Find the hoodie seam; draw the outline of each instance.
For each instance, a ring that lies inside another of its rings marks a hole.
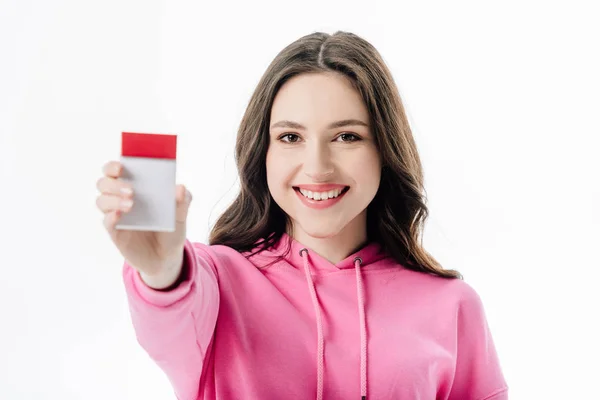
[[[206,256],[208,266],[213,272],[215,276],[218,288],[219,295],[220,297],[220,284],[219,269],[217,261],[218,257],[209,247],[200,243],[200,244],[193,246],[195,251],[202,253]],[[213,335],[206,348],[203,348],[199,340],[198,328],[197,323],[197,317],[192,310],[190,314],[194,322],[194,331],[196,343],[201,353],[203,359],[203,363],[205,362],[206,356],[213,341],[216,330],[216,325],[213,331]],[[197,292],[203,289],[197,287],[198,282],[194,281],[191,289]],[[203,267],[197,266],[198,269]],[[217,310],[217,315],[220,313]]]

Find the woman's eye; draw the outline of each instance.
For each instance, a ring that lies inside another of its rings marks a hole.
[[[357,135],[350,133],[343,133],[337,137],[337,138],[343,142],[352,142],[360,140],[360,139]]]
[[[291,133],[289,133],[281,136],[280,136],[279,140],[280,140],[287,143],[294,143],[298,141],[299,140],[299,136],[295,134]]]

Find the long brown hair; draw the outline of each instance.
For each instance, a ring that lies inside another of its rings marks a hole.
[[[378,242],[386,252],[406,268],[449,278],[463,278],[459,272],[445,269],[423,248],[421,235],[428,215],[421,162],[397,87],[390,72],[376,49],[367,41],[352,33],[339,31],[332,35],[318,31],[300,38],[283,49],[270,64],[258,84],[251,98],[238,130],[235,153],[241,189],[236,199],[218,219],[210,234],[209,243],[227,245],[241,252],[266,249],[278,241],[286,230],[287,216],[270,195],[266,177],[266,156],[269,144],[269,125],[272,103],[280,87],[291,78],[299,74],[336,71],[350,78],[366,105],[370,115],[373,134],[381,157],[383,169],[378,192],[367,210],[367,235],[370,240]]]

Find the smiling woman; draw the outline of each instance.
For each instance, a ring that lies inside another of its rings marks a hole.
[[[288,217],[287,232],[299,241],[328,259],[335,263],[346,257],[349,251],[367,242],[367,208],[375,196],[379,187],[381,174],[381,162],[378,150],[369,126],[369,113],[359,94],[345,75],[333,72],[320,73],[307,73],[296,76],[285,83],[275,97],[271,112],[271,121],[281,121],[271,125],[266,162],[267,183],[273,199]]]
[[[258,84],[239,127],[236,146],[236,158],[241,184],[240,194],[214,225],[208,245],[189,241],[186,236],[186,221],[191,195],[180,185],[177,196],[177,231],[170,233],[115,231],[121,198],[135,199],[135,194],[124,194],[120,166],[111,162],[98,186],[102,193],[98,203],[106,215],[105,224],[125,260],[123,275],[136,334],[141,345],[169,377],[179,400],[214,399],[367,399],[506,400],[508,392],[480,298],[456,271],[444,269],[421,245],[421,235],[427,215],[420,158],[393,78],[373,45],[349,32],[331,34],[316,33],[300,38],[277,55]]]
[[[290,164],[306,156],[303,168],[305,178],[314,182],[302,182],[295,176],[296,184],[338,183],[351,189],[343,202],[316,217],[324,222],[310,228],[315,236],[304,235],[304,244],[332,260],[338,259],[368,240],[379,243],[385,251],[407,268],[449,278],[461,277],[459,272],[445,269],[422,247],[420,238],[429,212],[425,202],[421,161],[392,75],[374,47],[354,34],[339,32],[333,36],[317,32],[300,39],[282,50],[267,69],[253,95],[239,128],[236,147],[236,160],[242,185],[240,195],[218,220],[211,233],[210,243],[227,245],[240,251],[264,250],[277,243],[284,233],[304,234],[303,226],[315,221],[315,217],[292,217],[312,210],[294,207],[293,196],[285,194],[272,180],[286,171],[290,172]],[[343,172],[328,155],[338,157],[344,154],[363,181],[353,188],[348,182],[320,182],[329,171],[315,172],[314,168],[324,168],[314,163],[327,162],[338,180]],[[377,187],[370,200],[363,178],[362,174]],[[330,134],[331,144],[323,147],[319,143]],[[318,231],[326,226],[328,231],[337,230],[338,236]],[[378,172],[372,171],[374,157],[378,158]],[[350,224],[349,229],[340,229],[345,221]],[[366,222],[366,234],[360,226]],[[352,211],[347,207],[355,207],[361,211]]]

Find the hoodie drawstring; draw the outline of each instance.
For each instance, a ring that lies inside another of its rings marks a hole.
[[[367,343],[366,330],[365,305],[364,307],[365,300],[364,287],[361,274],[360,266],[363,260],[359,257],[355,257],[354,262],[356,272],[357,290],[358,304],[359,310],[360,332],[361,358],[360,357],[361,381],[361,400],[366,400],[367,392]]]
[[[356,272],[357,290],[358,306],[360,329],[360,365],[361,387],[361,400],[366,400],[367,392],[367,337],[366,333],[365,300],[364,287],[360,267],[363,261],[359,256],[354,259],[354,264]],[[317,361],[317,400],[322,400],[323,396],[324,344],[322,321],[321,312],[319,305],[315,287],[309,267],[307,255],[309,250],[302,248],[299,253],[303,259],[304,269],[316,317],[318,338]]]
[[[317,362],[317,400],[322,400],[323,392],[323,379],[324,357],[324,344],[322,324],[321,311],[319,306],[315,288],[309,268],[307,257],[302,255],[309,252],[307,249],[300,250],[300,255],[303,257],[304,269],[311,295],[312,301],[316,316],[318,339]]]

